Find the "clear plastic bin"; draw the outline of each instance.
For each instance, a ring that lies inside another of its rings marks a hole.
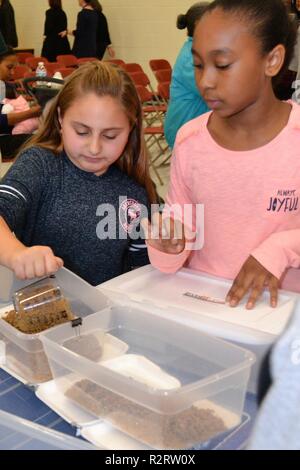
[[[254,309],[248,311],[245,307],[247,295],[237,307],[233,308],[223,302],[233,282],[193,270],[184,268],[172,274],[166,274],[158,271],[152,265],[147,265],[106,282],[98,286],[99,290],[109,297],[112,302],[124,304],[125,298],[143,304],[143,309],[163,317],[194,328],[211,335],[216,336],[252,351],[256,356],[257,360],[252,370],[247,389],[253,393],[257,393],[260,368],[263,360],[268,351],[286,326],[292,314],[296,300],[300,299],[299,294],[280,290],[276,310],[269,305],[269,295],[267,291],[259,299]]]
[[[92,450],[96,448],[88,443],[82,440],[56,431],[37,424],[0,410],[0,450]]]
[[[39,338],[40,333],[32,334],[23,333],[15,328],[4,320],[2,318],[5,313],[13,309],[12,298],[14,292],[35,281],[35,280],[23,282],[16,280],[11,272],[5,268],[0,267],[0,338],[5,344],[5,355],[3,367],[11,374],[23,382],[34,385],[53,379],[47,358],[44,352],[42,344]],[[74,274],[65,269],[61,269],[56,275],[57,281],[70,304],[71,309],[75,316],[84,317],[105,307],[109,302],[101,293]]]
[[[151,447],[162,449],[184,449],[205,441],[239,424],[241,418],[250,370],[255,356],[248,351],[190,328],[150,314],[140,309],[127,306],[118,306],[105,309],[83,320],[83,335],[86,322],[94,330],[101,329],[128,345],[127,355],[121,355],[113,361],[95,362],[62,346],[71,334],[67,324],[42,333],[40,337],[46,352],[56,385],[62,393],[85,410],[102,419],[133,438]]]

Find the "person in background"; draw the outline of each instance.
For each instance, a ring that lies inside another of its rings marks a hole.
[[[297,39],[295,47],[293,56],[288,67],[285,71],[279,78],[279,79],[274,81],[274,90],[277,97],[282,100],[287,100],[293,98],[294,88],[294,83],[297,78],[298,70],[298,57],[300,52],[299,47],[299,40],[300,30],[298,26],[299,21],[297,12],[296,8],[296,4],[290,1],[286,1],[285,4],[290,16],[292,22],[297,33]]]
[[[98,20],[97,43],[97,57],[100,61],[102,59],[107,49],[109,54],[112,59],[115,55],[115,52],[112,46],[109,31],[107,20],[103,12],[103,9],[101,5],[98,0],[91,0],[91,5],[98,14]]]
[[[3,160],[4,159],[14,157],[20,147],[31,135],[26,134],[12,135],[12,131],[14,126],[30,118],[38,117],[41,113],[41,109],[38,105],[31,107],[31,108],[21,112],[11,112],[7,114],[2,114],[2,110],[4,106],[4,102],[0,102],[0,147]],[[7,83],[12,77],[14,68],[17,63],[17,58],[13,50],[6,45],[0,32],[0,82],[4,90],[3,93],[8,99],[12,97],[10,91],[14,89],[7,87]],[[6,97],[4,96],[2,100]]]
[[[292,12],[294,12],[297,16],[297,17],[300,21],[300,4],[299,0],[290,0],[291,8]]]
[[[200,18],[209,2],[199,2],[190,7],[186,14],[179,15],[177,19],[177,29],[187,29],[187,33],[188,37],[183,46],[178,56],[173,69],[170,90],[170,99],[164,125],[164,130],[166,139],[169,146],[173,148],[177,132],[183,124],[208,111],[209,109],[207,105],[201,96],[196,84],[192,53],[191,51],[194,31],[196,23]]]
[[[133,82],[126,72],[112,64],[95,61],[83,65],[74,71],[53,101],[38,131],[28,143],[6,175],[0,186],[0,263],[13,270],[18,278],[27,279],[56,272],[63,265],[93,285],[97,285],[118,275],[125,271],[148,263],[147,251],[144,240],[139,234],[139,224],[143,206],[155,200],[155,194],[148,172],[148,166],[143,137],[143,119],[140,101]]]
[[[18,39],[16,29],[15,17],[14,10],[9,0],[0,0],[0,31],[4,38],[6,44],[12,48],[16,48],[18,45]]]
[[[45,36],[41,53],[42,56],[48,59],[49,62],[55,62],[58,55],[70,54],[71,50],[67,36],[67,17],[65,13],[62,8],[62,4],[61,0],[48,0],[49,6],[50,7],[46,12],[46,16],[44,28],[44,36]]]
[[[170,186],[167,197],[167,205],[188,206],[195,209],[200,204],[204,204],[205,216],[203,225],[201,217],[195,218],[188,227],[203,235],[202,249],[193,244],[189,233],[187,243],[183,233],[177,235],[167,217],[158,217],[152,228],[144,224],[148,238],[148,252],[151,263],[163,272],[175,272],[183,266],[232,280],[233,284],[226,297],[229,306],[235,307],[246,297],[246,309],[252,309],[266,288],[269,293],[270,307],[277,307],[279,287],[300,292],[300,107],[297,103],[281,101],[275,96],[272,83],[274,78],[284,72],[293,54],[296,34],[282,0],[215,0],[208,7],[196,26],[192,48],[197,84],[201,94],[212,111],[205,114],[184,125],[178,133],[172,158]],[[185,222],[182,216],[178,222]]]
[[[78,0],[82,10],[78,13],[76,29],[68,34],[73,34],[75,37],[72,52],[77,58],[88,57],[97,57],[98,45],[97,37],[98,31],[98,13],[94,9],[91,4],[91,0]]]
[[[270,372],[271,384],[259,410],[248,446],[248,450],[300,450],[300,410],[299,406],[300,388],[300,302],[298,301],[288,326],[273,348],[270,355]]]

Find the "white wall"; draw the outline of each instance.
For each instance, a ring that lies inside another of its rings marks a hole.
[[[149,73],[148,60],[155,58],[166,58],[173,64],[179,50],[185,39],[186,31],[179,31],[176,27],[176,21],[177,15],[186,11],[194,1],[189,0],[100,0],[109,23],[111,38],[116,51],[117,57],[121,58],[127,62],[137,62],[141,64],[147,73]],[[20,48],[34,47],[36,56],[40,54],[41,50],[45,11],[48,7],[48,0],[10,0],[15,10]],[[77,0],[62,0],[64,9],[68,17],[68,23],[69,29],[75,29],[77,13],[80,9]]]

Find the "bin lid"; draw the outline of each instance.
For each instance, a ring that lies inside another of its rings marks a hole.
[[[293,311],[295,301],[300,298],[298,294],[280,290],[278,306],[274,309],[269,304],[269,295],[266,291],[253,310],[245,310],[246,299],[238,306],[232,309],[224,300],[232,282],[227,280],[196,271],[184,268],[173,274],[165,274],[155,269],[150,264],[139,269],[132,271],[100,285],[97,288],[114,300],[121,302],[130,300],[141,304],[152,312],[172,318],[176,321],[201,329],[209,333],[234,341],[240,341],[255,344],[273,342],[277,335],[281,333]]]

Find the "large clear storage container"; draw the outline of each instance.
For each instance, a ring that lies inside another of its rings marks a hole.
[[[197,330],[151,314],[138,306],[129,305],[108,307],[84,319],[79,333],[81,338],[93,331],[103,331],[102,338],[105,343],[106,334],[127,345],[127,350],[115,355],[113,359],[108,357],[94,360],[83,350],[68,349],[69,342],[75,335],[68,323],[42,333],[40,337],[47,355],[56,386],[66,396],[83,409],[102,419],[133,438],[151,447],[162,449],[184,449],[205,441],[239,424],[243,409],[246,390],[251,366],[254,361],[254,355],[250,352]]]

